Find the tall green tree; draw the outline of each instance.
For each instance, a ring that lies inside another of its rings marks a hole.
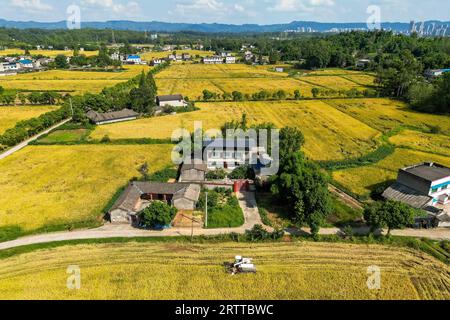
[[[386,201],[376,202],[366,207],[364,211],[364,217],[367,223],[371,228],[372,231],[382,228],[388,228],[388,234],[390,234],[392,229],[401,229],[413,224],[416,211],[411,207],[405,204],[395,201],[390,200]]]

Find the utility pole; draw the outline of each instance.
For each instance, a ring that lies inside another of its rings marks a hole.
[[[205,227],[208,228],[208,191],[206,191],[205,196],[206,197],[205,204]]]

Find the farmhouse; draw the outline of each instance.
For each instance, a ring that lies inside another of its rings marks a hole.
[[[181,182],[201,182],[206,180],[206,174],[208,170],[207,165],[202,163],[198,164],[196,163],[192,163],[194,164],[183,164],[181,168],[181,172],[179,180]]]
[[[235,64],[236,62],[236,57],[232,56],[227,56],[225,59],[225,63],[228,64]]]
[[[267,158],[267,154],[264,147],[259,147],[255,139],[247,139],[240,138],[236,139],[216,139],[212,141],[204,141],[204,153],[205,161],[209,170],[221,169],[232,170],[244,165],[250,165],[255,166],[259,164],[260,157]]]
[[[163,62],[163,60],[161,59],[153,59],[151,64],[153,65],[151,66],[157,66],[162,64]]]
[[[34,68],[33,61],[28,59],[22,59],[17,62],[20,64],[21,68],[28,69],[32,69]]]
[[[446,224],[450,214],[450,168],[434,163],[423,163],[402,169],[401,168],[398,174],[397,182],[387,189],[383,194],[383,198],[399,201],[407,204],[415,208],[424,210],[440,221],[441,225]]]
[[[223,57],[219,56],[209,56],[211,57],[207,57],[203,58],[203,63],[206,64],[223,64]]]
[[[356,67],[359,68],[366,68],[371,62],[371,60],[367,59],[359,59],[356,63]]]
[[[122,110],[113,112],[101,113],[91,110],[87,112],[86,116],[90,119],[90,121],[98,125],[120,122],[124,121],[135,120],[140,115],[133,110],[127,109]]]
[[[130,55],[128,56],[127,57],[126,62],[129,64],[141,64],[142,62],[142,60],[140,56],[138,55]]]
[[[167,106],[178,107],[184,107],[188,106],[181,94],[177,94],[173,95],[161,95],[156,97],[156,101],[158,106],[161,107]]]
[[[450,69],[435,69],[433,70],[427,70],[425,73],[425,77],[430,78],[435,78],[440,76],[444,74],[445,73],[450,72]]]
[[[186,183],[167,183],[145,182],[131,182],[128,186],[112,206],[109,212],[110,218],[112,223],[136,223],[138,220],[137,214],[143,210],[153,201],[163,201],[173,206],[179,210],[195,210],[200,194],[201,189],[199,185]]]

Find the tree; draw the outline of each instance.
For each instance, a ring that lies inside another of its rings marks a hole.
[[[299,90],[295,90],[294,93],[294,99],[296,100],[300,100],[302,98],[301,94]]]
[[[139,82],[138,88],[133,88],[130,92],[129,97],[130,95],[130,107],[135,111],[139,113],[146,114],[153,114],[155,105],[156,104],[155,99],[155,89],[148,76],[147,77],[143,71],[142,73]]]
[[[57,55],[55,58],[55,63],[56,67],[60,69],[64,69],[68,68],[69,65],[68,65],[66,56],[62,55]]]
[[[269,63],[271,64],[275,64],[280,60],[280,56],[277,50],[271,50],[270,54],[269,55]]]
[[[306,160],[300,150],[304,142],[304,137],[300,130],[296,128],[287,127],[280,130],[280,166],[278,174],[273,178],[271,191],[290,206],[291,217],[294,221],[300,224],[306,223],[311,229],[312,235],[317,235],[321,224],[326,217],[330,213],[331,207],[328,189],[328,181],[318,166],[314,163]]]
[[[215,95],[214,93],[206,89],[204,90],[203,91],[203,100],[207,101],[213,99]]]
[[[243,94],[241,92],[237,91],[233,91],[232,93],[233,101],[242,101],[243,99]]]
[[[416,211],[411,207],[405,204],[395,201],[390,200],[384,201],[376,202],[366,207],[364,211],[364,217],[367,223],[371,228],[372,232],[378,229],[388,227],[388,235],[390,234],[392,229],[401,229],[413,224]]]
[[[279,148],[280,160],[283,160],[283,158],[287,158],[289,155],[299,151],[303,145],[305,141],[303,133],[299,129],[295,127],[285,127],[280,130],[280,141]]]
[[[176,208],[172,207],[166,203],[161,201],[153,201],[148,207],[138,214],[143,226],[147,228],[152,228],[170,225],[175,216],[177,212]]]
[[[311,89],[311,92],[314,98],[318,98],[317,97],[319,93],[319,89],[315,87]]]

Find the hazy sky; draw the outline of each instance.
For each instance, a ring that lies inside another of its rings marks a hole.
[[[144,21],[193,22],[214,22],[239,24],[248,23],[269,24],[290,22],[294,20],[302,20],[328,22],[365,22],[369,16],[367,9],[369,5],[379,5],[381,12],[381,22],[394,21],[408,22],[412,20],[450,20],[450,1],[446,0],[146,0],[74,0],[70,1],[62,0],[0,0],[0,18],[11,20],[57,21],[67,19],[66,11],[68,6],[72,4],[78,5],[81,9],[81,21],[101,21],[122,19]]]

